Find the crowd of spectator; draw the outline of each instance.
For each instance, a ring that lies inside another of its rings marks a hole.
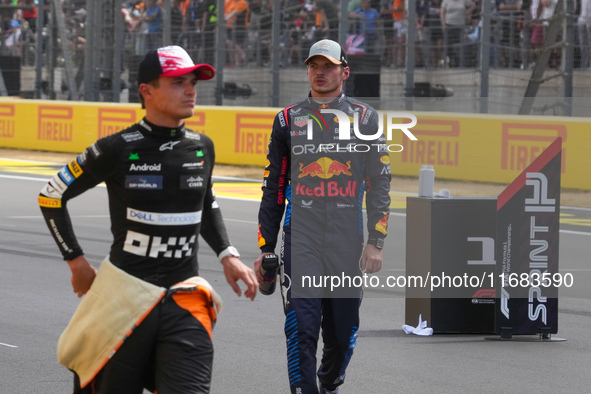
[[[544,38],[558,0],[416,0],[415,64],[420,67],[474,67],[478,65],[483,12],[491,17],[491,64],[497,67],[530,68],[538,58]],[[281,65],[286,66],[301,63],[310,45],[323,37],[338,40],[341,15],[348,15],[346,48],[349,54],[378,54],[384,67],[405,67],[408,27],[408,0],[349,0],[345,14],[340,8],[342,2],[335,0],[281,0],[281,26],[280,45],[282,50]],[[273,0],[225,0],[224,19],[227,29],[227,66],[242,66],[248,64],[264,65],[270,61],[270,55]],[[212,62],[215,52],[215,29],[218,14],[216,0],[173,0],[173,9],[179,22],[173,22],[172,40],[198,56],[203,56],[205,61]],[[590,67],[591,23],[591,0],[575,0],[576,39],[577,55],[576,66],[586,68]],[[128,5],[136,10],[141,3],[141,28],[147,36],[161,30],[161,17],[152,17],[162,5],[156,0],[133,3]],[[549,63],[549,67],[558,67],[561,53],[560,45],[556,45]],[[149,40],[147,46],[154,46],[158,40]]]
[[[415,37],[415,65],[419,67],[478,67],[483,14],[491,17],[491,65],[497,67],[530,68],[539,57],[558,0],[416,0]],[[281,26],[279,40],[282,66],[301,65],[311,44],[322,38],[338,39],[342,14],[348,16],[346,47],[349,54],[364,54],[379,55],[383,67],[404,67],[406,63],[409,23],[408,0],[349,0],[346,10],[341,10],[341,2],[337,0],[281,0],[280,14]],[[273,0],[225,0],[224,12],[218,12],[216,0],[171,0],[170,21],[170,36],[173,43],[180,45],[200,61],[214,63],[216,51],[216,27],[219,19],[227,27],[226,53],[227,66],[238,67],[249,65],[263,66],[271,60]],[[163,0],[121,1],[126,30],[127,44],[137,56],[163,44]],[[2,4],[19,6],[14,13],[3,13],[1,54],[21,56],[20,43],[25,33],[28,38],[36,36],[36,0],[0,0]],[[591,67],[591,0],[574,0],[575,42],[575,67],[587,68]],[[62,3],[71,7],[66,17],[73,35],[80,34],[71,45],[77,48],[83,45],[84,15],[84,1],[69,0]],[[553,67],[560,65],[561,47],[555,44],[548,66]]]
[[[36,17],[37,10],[33,0],[2,0],[0,4],[7,7],[14,6],[19,6],[22,8],[15,8],[14,12],[10,7],[6,11],[2,9],[2,26],[0,27],[2,32],[2,40],[0,44],[0,55],[7,56],[21,56],[22,47],[21,42],[30,38],[35,31],[36,27]]]

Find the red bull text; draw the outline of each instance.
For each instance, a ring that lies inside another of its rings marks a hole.
[[[319,185],[315,187],[310,187],[298,182],[295,188],[295,194],[303,196],[328,197],[351,197],[355,196],[356,185],[356,181],[348,181],[346,186],[339,186],[339,182],[335,181],[320,181]]]

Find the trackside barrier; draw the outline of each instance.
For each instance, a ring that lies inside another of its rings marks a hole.
[[[419,121],[411,130],[418,140],[413,142],[401,131],[392,133],[391,150],[392,174],[415,176],[423,164],[436,165],[438,178],[500,183],[509,183],[558,137],[562,138],[562,188],[591,190],[591,154],[591,121],[586,118],[484,115],[412,111]],[[76,153],[82,151],[97,139],[114,133],[141,119],[144,112],[138,104],[100,103],[31,100],[2,98],[0,102],[0,147]],[[263,167],[274,116],[280,108],[268,108],[200,106],[195,109],[193,116],[186,121],[188,127],[211,137],[216,145],[217,163],[259,166]],[[400,123],[408,123],[411,119],[400,119]]]

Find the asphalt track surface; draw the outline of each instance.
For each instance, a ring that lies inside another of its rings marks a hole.
[[[401,328],[404,323],[404,292],[399,290],[375,291],[367,288],[361,310],[361,324],[357,346],[340,393],[578,393],[590,392],[591,338],[591,297],[559,299],[559,337],[568,341],[551,343],[485,340],[489,335],[436,335],[429,337],[405,335]],[[40,214],[36,197],[43,184],[62,166],[43,163],[0,160],[0,394],[70,393],[72,374],[56,362],[56,342],[80,301],[71,290],[69,269],[61,258]],[[210,281],[224,299],[224,307],[214,331],[215,352],[212,394],[248,393],[288,393],[281,298],[277,292],[271,296],[258,295],[254,302],[236,296],[225,282],[220,265],[213,253],[202,240],[199,254],[200,274]],[[251,265],[259,253],[256,244],[259,186],[218,180],[216,190],[232,242],[241,251],[243,261]],[[108,250],[110,239],[106,189],[99,186],[70,202],[69,207],[79,239],[89,260],[97,268]],[[591,210],[563,208],[561,212],[560,261],[561,271],[574,273],[575,280],[585,280],[590,270]],[[404,274],[405,232],[404,194],[393,194],[393,213],[390,219],[384,266],[379,275]]]

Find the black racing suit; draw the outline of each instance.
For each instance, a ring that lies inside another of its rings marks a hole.
[[[340,140],[338,117],[331,113],[322,113],[322,109],[342,110],[352,121],[357,115],[360,133],[373,136],[378,130],[378,115],[376,110],[363,103],[342,94],[329,104],[319,104],[310,97],[284,109],[276,115],[270,140],[263,186],[263,196],[259,214],[259,246],[262,252],[274,252],[284,212],[281,286],[286,317],[285,332],[287,344],[288,374],[292,393],[316,393],[316,351],[320,328],[322,328],[324,346],[321,364],[317,374],[323,388],[333,390],[343,383],[345,372],[356,342],[362,288],[343,283],[332,290],[323,277],[352,278],[361,276],[360,263],[364,240],[363,217],[363,198],[365,194],[367,209],[367,227],[370,238],[383,240],[386,235],[387,222],[389,214],[390,164],[386,141],[382,133],[376,141],[359,140],[351,129],[351,140]],[[313,137],[309,139],[308,120],[312,120]]]
[[[213,144],[209,137],[189,130],[184,127],[171,129],[154,125],[144,120],[125,130],[99,140],[60,171],[41,191],[39,202],[47,224],[65,259],[70,260],[83,254],[75,236],[67,208],[67,201],[102,182],[107,184],[113,238],[109,258],[112,263],[129,274],[156,285],[166,288],[198,274],[197,250],[199,233],[217,254],[230,246],[221,214],[213,194],[211,174],[215,159]],[[208,333],[190,313],[176,305],[168,293],[164,302],[157,306],[117,352],[114,358],[124,358],[120,362],[138,370],[134,372],[119,368],[115,373],[109,370],[110,361],[97,378],[105,391],[135,392],[137,385],[151,386],[145,380],[153,379],[153,374],[146,372],[159,363],[154,356],[182,363],[188,347],[202,353],[195,357],[207,358],[194,361],[199,367],[199,373],[188,371],[188,375],[199,376],[200,382],[189,381],[189,386],[183,386],[184,376],[172,381],[171,392],[204,392],[208,390],[213,350]],[[168,328],[173,331],[164,333],[164,318],[175,323]],[[176,342],[177,348],[160,349],[160,344]],[[160,386],[158,393],[166,392],[165,386]],[[157,343],[153,348],[146,338]],[[137,332],[145,332],[143,340]],[[101,374],[106,375],[101,383]]]

